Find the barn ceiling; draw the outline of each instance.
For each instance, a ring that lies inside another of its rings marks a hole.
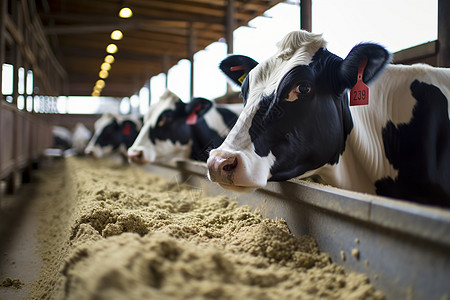
[[[105,80],[105,85],[101,92],[102,96],[124,97],[133,95],[143,86],[145,81],[153,76],[165,71],[182,59],[189,58],[190,48],[196,52],[226,36],[227,12],[228,0],[58,0],[38,0],[35,5],[44,26],[44,31],[55,54],[67,73],[67,79],[64,91],[65,95],[91,95],[94,86],[99,77],[100,68],[107,54],[106,47],[111,43],[115,43],[118,48],[108,76]],[[234,29],[243,25],[247,25],[250,20],[261,15],[267,10],[282,1],[278,0],[234,0]],[[119,18],[118,13],[124,4],[132,9],[133,17],[126,19]],[[111,40],[110,33],[115,30],[123,31],[123,39],[116,41]]]

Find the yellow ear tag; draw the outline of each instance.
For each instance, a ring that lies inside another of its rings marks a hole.
[[[248,73],[245,73],[237,80],[242,84],[246,77],[247,77]]]

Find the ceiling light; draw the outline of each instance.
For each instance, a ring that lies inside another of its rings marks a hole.
[[[106,62],[110,64],[114,63],[115,59],[114,56],[110,55],[107,55],[104,60]]]
[[[119,16],[122,18],[129,18],[133,16],[132,10],[128,7],[122,7],[120,11],[119,12]]]
[[[99,89],[103,89],[105,85],[105,81],[101,79],[97,80],[97,81],[95,86],[101,88]]]
[[[118,51],[118,47],[114,44],[109,44],[106,49],[107,52],[113,54],[117,52]]]
[[[110,37],[111,35],[111,39],[116,40],[121,40],[123,37],[123,33],[119,30],[115,30],[111,33]]]
[[[109,75],[108,71],[102,70],[99,72],[99,77],[103,79],[106,79]]]
[[[111,65],[109,63],[105,62],[101,64],[101,70],[109,71],[111,69]]]

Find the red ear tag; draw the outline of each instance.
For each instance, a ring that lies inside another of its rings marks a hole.
[[[126,135],[130,135],[131,133],[131,125],[129,123],[125,123],[125,124],[122,130],[122,134]]]
[[[192,125],[196,124],[198,119],[197,112],[198,111],[201,109],[201,104],[198,104],[194,109],[188,116],[186,120],[186,124],[191,125]]]
[[[350,106],[363,105],[368,105],[369,97],[369,90],[368,86],[362,81],[364,70],[367,64],[367,58],[363,58],[365,59],[360,62],[360,64],[358,68],[358,74],[357,81],[354,87],[351,89],[350,94]]]
[[[243,65],[239,66],[236,66],[230,67],[230,71],[234,71],[243,70],[245,69],[245,66]]]
[[[191,125],[197,124],[196,123],[198,118],[195,112],[193,112],[187,117],[186,121],[186,124]]]

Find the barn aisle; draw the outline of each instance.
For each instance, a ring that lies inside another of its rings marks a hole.
[[[66,222],[60,222],[67,217],[68,211],[63,207],[70,206],[70,202],[66,192],[65,185],[66,181],[64,160],[53,160],[44,162],[42,168],[33,173],[32,183],[25,184],[15,196],[7,195],[1,199],[2,214],[12,218],[8,224],[2,223],[2,244],[0,248],[0,299],[5,300],[25,299],[31,296],[37,282],[41,282],[40,273],[49,273],[47,284],[53,285],[52,280],[57,270],[50,264],[42,262],[43,253],[53,251],[55,245],[62,241],[56,237],[64,235],[57,224]]]
[[[13,220],[3,221],[2,226],[2,240],[0,256],[0,298],[4,300],[24,299],[26,295],[30,292],[30,284],[38,278],[39,270],[42,264],[39,256],[36,252],[37,238],[36,240],[38,204],[29,197],[36,188],[36,184],[30,184],[20,190],[19,194],[14,197],[10,195],[4,196],[1,200],[1,207],[2,217],[7,218],[6,215],[13,214],[15,209],[19,209],[18,214]],[[15,206],[20,205],[16,202],[20,202],[21,209]]]

